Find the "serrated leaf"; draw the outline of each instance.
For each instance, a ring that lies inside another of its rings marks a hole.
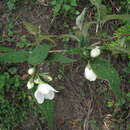
[[[45,59],[47,57],[48,53],[48,52],[51,48],[51,46],[46,44],[42,45],[39,45],[35,47],[29,57],[28,62],[33,65],[41,64]]]
[[[28,22],[23,22],[23,23],[28,31],[30,33],[36,36],[38,34],[39,30],[40,29],[36,26]]]
[[[64,56],[61,54],[49,54],[49,56],[47,58],[48,61],[55,62],[68,63],[74,62],[75,60]]]
[[[23,50],[22,51],[18,51],[10,52],[0,56],[0,63],[18,63],[22,62],[27,61],[27,60],[29,53]]]
[[[121,99],[122,98],[121,93],[121,91],[119,87],[120,81],[119,75],[118,74],[114,67],[106,60],[101,58],[96,58],[95,60],[90,63],[93,70],[99,78],[104,79],[102,80],[107,80],[113,91],[117,97],[119,99]]]

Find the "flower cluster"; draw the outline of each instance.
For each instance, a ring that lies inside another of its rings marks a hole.
[[[32,89],[36,83],[38,85],[37,88],[37,89],[34,94],[35,97],[38,103],[41,104],[43,103],[45,99],[49,99],[50,100],[54,99],[55,95],[55,92],[59,92],[57,91],[50,85],[41,80],[39,76],[38,75],[35,79],[35,75],[34,77],[35,73],[36,70],[34,68],[30,68],[28,71],[28,74],[32,76],[29,80],[27,84],[27,88],[30,89]]]
[[[97,76],[93,70],[92,69],[89,63],[85,68],[85,70],[84,74],[85,78],[89,80],[90,81],[95,81],[97,77]],[[101,53],[99,46],[96,46],[95,48],[91,50],[90,55],[93,59],[94,58],[100,55]]]
[[[50,85],[41,80],[41,79],[37,74],[36,76],[36,72],[35,68],[30,68],[28,71],[28,73],[31,77],[28,82],[27,84],[27,88],[30,89],[32,89],[36,83],[37,85],[37,89],[34,94],[35,97],[38,103],[41,104],[43,103],[45,99],[49,99],[50,100],[54,99],[56,91],[57,93],[58,91],[56,90]],[[89,80],[90,81],[95,81],[97,77],[97,76],[93,70],[92,69],[89,63],[85,68],[85,70],[84,74],[85,78]],[[101,52],[99,47],[97,45],[95,48],[91,50],[90,55],[93,59],[94,58],[100,55]],[[49,76],[46,76],[44,77],[50,80],[51,80],[53,79]]]

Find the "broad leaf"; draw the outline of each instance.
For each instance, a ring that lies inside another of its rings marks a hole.
[[[121,93],[121,91],[119,87],[120,81],[119,75],[118,74],[114,67],[106,60],[101,58],[96,58],[95,60],[90,63],[92,68],[98,77],[102,79],[107,80],[113,91],[119,100],[120,99],[122,98]]]
[[[39,30],[40,29],[36,26],[32,24],[27,22],[23,22],[23,23],[28,31],[30,33],[36,36],[38,34]]]
[[[40,64],[44,61],[48,54],[48,52],[51,48],[51,46],[49,45],[43,44],[45,45],[39,45],[33,49],[33,50],[29,57],[28,61],[30,64],[35,65]]]
[[[49,56],[47,58],[48,61],[55,62],[68,63],[76,61],[75,60],[64,56],[61,54],[49,54]]]
[[[18,63],[22,62],[27,61],[27,60],[29,53],[25,51],[21,50],[23,51],[16,51],[7,53],[0,56],[0,63]]]

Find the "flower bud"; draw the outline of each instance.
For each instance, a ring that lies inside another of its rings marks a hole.
[[[42,84],[44,82],[39,78],[41,77],[35,77],[34,82],[36,84]]]
[[[96,45],[96,48],[92,49],[90,53],[91,57],[95,58],[95,57],[99,56],[101,52],[98,45],[97,47]]]
[[[48,81],[52,81],[53,79],[50,75],[46,75],[46,73],[43,77],[44,79]]]
[[[29,76],[30,75],[33,75],[35,72],[35,68],[30,68],[28,71]]]
[[[34,87],[34,84],[33,79],[30,79],[27,84],[27,88],[30,89]]]

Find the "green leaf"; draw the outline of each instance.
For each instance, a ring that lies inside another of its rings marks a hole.
[[[106,15],[101,22],[102,23],[104,23],[111,20],[117,20],[115,19],[119,20],[123,20],[125,22],[130,22],[130,15],[128,14],[122,14],[124,15],[120,14],[118,15],[114,14],[112,15]]]
[[[62,34],[56,37],[61,38],[69,38],[74,39],[79,42],[78,36],[77,38],[75,35],[67,34]]]
[[[70,6],[77,6],[77,4],[76,0],[71,0],[70,4],[72,5]]]
[[[36,36],[36,41],[39,43],[43,41],[44,40],[50,41],[50,42],[55,44],[55,41],[51,38],[55,38],[57,36],[55,35],[50,35],[40,34],[37,38]]]
[[[64,5],[63,8],[64,11],[66,12],[70,10],[71,8],[71,6],[69,5]]]
[[[48,126],[51,128],[53,128],[54,124],[54,101],[52,100],[45,100],[44,104],[43,105],[43,109],[45,117],[45,118],[48,122]]]
[[[130,99],[130,93],[129,91],[126,95],[128,99],[129,101]]]
[[[101,4],[99,8],[100,12],[100,19],[103,19],[107,14],[107,9],[105,5]]]
[[[22,62],[27,61],[27,60],[29,53],[25,51],[21,50],[20,52],[20,50],[18,51],[10,52],[0,56],[0,63],[18,63]]]
[[[61,54],[49,54],[49,56],[47,58],[48,61],[55,62],[68,63],[76,61],[75,60],[64,56]]]
[[[1,74],[0,75],[0,90],[3,88],[6,83],[6,79],[5,75]]]
[[[88,35],[89,37],[89,32],[88,32],[90,28],[93,24],[97,24],[97,22],[95,21],[91,21],[93,22],[85,22],[83,25],[83,27],[81,31],[82,31],[82,35],[85,37],[89,38]]]
[[[90,1],[93,5],[98,6],[100,5],[102,1],[100,0],[90,0]]]
[[[72,48],[68,49],[69,54],[79,54],[83,52],[84,48],[79,48],[81,47],[77,48]]]
[[[119,75],[118,74],[114,67],[106,60],[101,58],[97,58],[95,59],[90,63],[92,68],[98,77],[104,80],[107,80],[113,91],[117,97],[119,99],[121,99],[122,98],[121,93],[121,91],[119,87],[120,81]]]
[[[32,24],[27,22],[23,22],[23,23],[28,31],[30,33],[36,36],[39,32],[39,28],[36,26]]]
[[[6,47],[2,46],[0,46],[0,51],[5,52],[9,52],[14,50],[11,48]]]
[[[28,62],[33,65],[41,64],[45,59],[47,57],[48,53],[48,52],[51,48],[51,46],[46,44],[42,45],[39,45],[35,47],[29,57]]]
[[[125,48],[124,48],[117,46],[113,47],[108,47],[104,49],[109,50],[110,50],[117,53],[122,53],[130,55],[130,49],[128,48],[129,49]]]

